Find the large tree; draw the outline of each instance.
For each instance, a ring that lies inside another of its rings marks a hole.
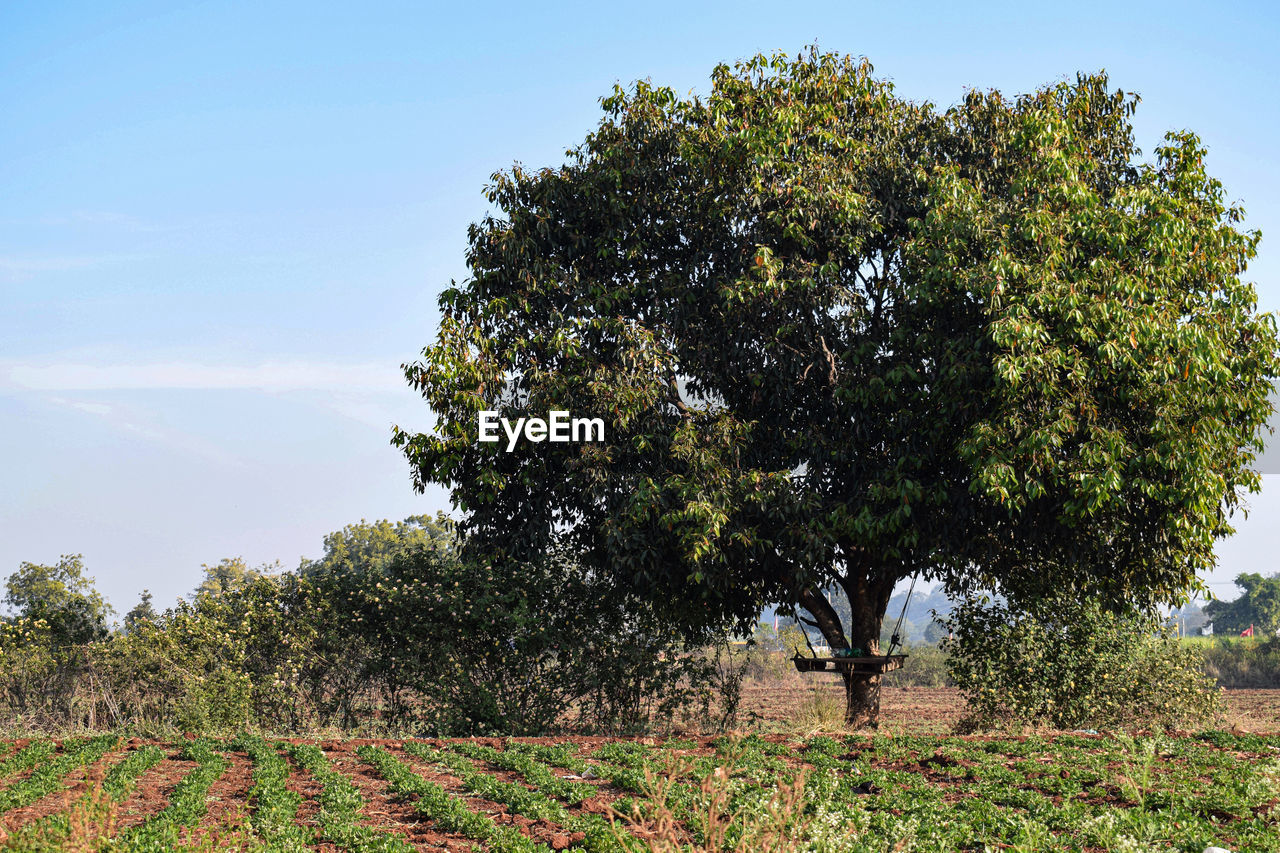
[[[1280,573],[1265,577],[1258,573],[1243,573],[1236,576],[1235,584],[1243,590],[1242,594],[1232,601],[1211,600],[1203,609],[1204,613],[1212,622],[1216,633],[1229,634],[1241,632],[1252,626],[1259,634],[1271,635],[1280,632]]]
[[[603,99],[604,119],[561,167],[497,173],[487,194],[497,211],[470,228],[469,279],[444,291],[438,340],[405,372],[439,419],[433,434],[396,433],[419,487],[449,485],[472,547],[524,559],[561,537],[582,560],[665,602],[673,624],[692,632],[749,624],[766,602],[781,602],[821,629],[831,647],[878,650],[886,604],[896,583],[913,575],[941,581],[952,594],[985,587],[1015,598],[1066,589],[1117,605],[1177,599],[1209,565],[1242,494],[1260,486],[1254,469],[1277,362],[1275,325],[1241,277],[1259,236],[1236,229],[1242,215],[1205,171],[1203,146],[1189,133],[1169,134],[1151,162],[1140,159],[1129,122],[1137,101],[1094,74],[1014,98],[976,90],[947,111],[901,99],[865,62],[811,51],[794,59],[778,55],[715,68],[710,95],[686,99],[643,81]],[[559,410],[604,419],[603,443],[478,442],[478,416],[483,409],[514,419]],[[873,723],[878,713],[878,676],[846,675],[849,723]],[[848,595],[850,617],[842,621],[821,592],[834,585]]]
[[[62,555],[54,566],[22,562],[17,570],[6,579],[4,603],[14,612],[14,619],[33,625],[39,624],[46,632],[50,643],[55,647],[73,646],[103,639],[109,634],[108,620],[114,611],[94,586],[93,578],[86,575],[81,555]]]

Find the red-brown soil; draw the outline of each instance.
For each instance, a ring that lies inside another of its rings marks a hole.
[[[794,682],[745,686],[740,716],[744,723],[756,718],[763,726],[783,729],[804,728],[802,708],[806,703],[813,704],[815,696],[837,706],[843,704],[843,689],[837,678],[818,674],[798,676]],[[964,715],[964,698],[957,688],[884,687],[881,696],[881,733],[946,734]],[[1225,727],[1234,727],[1252,732],[1280,732],[1280,689],[1228,690],[1223,693],[1226,706]]]
[[[365,800],[363,824],[399,834],[419,850],[461,852],[473,849],[474,841],[443,831],[416,809],[415,799],[392,795],[386,782],[354,752],[369,740],[320,742],[334,768],[351,779]],[[816,676],[790,683],[748,686],[744,693],[743,720],[754,719],[769,741],[797,744],[807,734],[796,723],[816,697],[839,704],[843,695],[839,684]],[[210,788],[207,814],[197,829],[185,835],[188,842],[216,849],[234,849],[248,837],[244,825],[249,810],[248,793],[252,785],[252,766],[244,753],[228,752],[229,770]],[[884,687],[880,734],[945,734],[963,713],[963,698],[955,689]],[[510,826],[554,849],[562,849],[582,840],[560,826],[515,815],[504,806],[470,796],[457,778],[403,751],[401,740],[377,740],[381,745],[424,777],[440,785],[501,825]],[[142,775],[133,793],[117,808],[117,831],[140,823],[164,809],[174,787],[195,764],[176,758],[180,744],[165,743],[166,758]],[[68,774],[63,789],[0,818],[0,834],[66,809],[89,790],[113,764],[144,743],[136,740],[120,746],[95,766]],[[1280,690],[1227,691],[1228,725],[1239,731],[1280,732]],[[296,823],[315,830],[320,784],[291,762],[292,773],[287,786],[302,796]],[[948,756],[927,751],[902,759],[901,769],[921,774],[943,786],[957,770]],[[567,810],[607,815],[610,806],[622,792],[599,780],[599,794]],[[685,758],[710,754],[712,737],[699,734]],[[581,753],[591,752],[611,739],[600,737],[573,738]],[[479,763],[479,768],[506,782],[525,784],[519,775]],[[1120,796],[1119,792],[1100,786],[1095,795],[1107,799]],[[631,829],[642,836],[658,829],[641,825]],[[481,739],[482,743],[501,749],[501,739]],[[335,846],[318,842],[314,849],[332,852]],[[646,744],[662,738],[635,738]],[[529,740],[564,742],[565,738]]]

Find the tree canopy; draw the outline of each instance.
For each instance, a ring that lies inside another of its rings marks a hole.
[[[104,638],[108,633],[108,619],[114,611],[93,585],[93,579],[86,575],[81,555],[63,555],[54,566],[25,562],[6,580],[4,601],[15,613],[15,617],[31,624],[42,623],[51,644],[56,647],[76,645]]]
[[[249,567],[242,557],[224,558],[217,565],[202,564],[204,579],[192,594],[192,598],[203,596],[221,597],[246,586],[259,578],[272,576],[280,572],[279,564],[273,565],[269,564],[254,568]]]
[[[1212,600],[1203,609],[1205,614],[1213,623],[1215,633],[1237,633],[1253,626],[1258,633],[1270,635],[1280,631],[1280,573],[1265,577],[1259,573],[1242,573],[1235,578],[1235,584],[1243,590],[1243,594],[1231,601]]]
[[[604,119],[561,167],[496,173],[486,195],[497,210],[469,230],[469,279],[443,292],[438,338],[405,373],[439,418],[434,434],[396,433],[419,486],[449,485],[469,542],[490,552],[527,558],[561,538],[579,558],[664,601],[673,620],[690,631],[749,624],[768,601],[803,611],[836,648],[877,649],[885,604],[898,580],[915,575],[943,582],[951,594],[993,588],[1015,600],[1068,592],[1119,605],[1177,600],[1208,566],[1242,494],[1260,487],[1254,469],[1277,367],[1275,322],[1257,311],[1254,287],[1240,279],[1260,237],[1236,228],[1244,213],[1205,170],[1205,149],[1191,132],[1169,133],[1151,161],[1141,159],[1130,120],[1138,101],[1096,73],[1015,97],[975,89],[949,110],[903,99],[863,61],[812,51],[794,58],[779,54],[715,68],[708,96],[687,98],[644,81],[603,98]],[[500,445],[476,441],[482,409],[514,419],[560,410],[605,421],[604,442]],[[847,592],[852,614],[841,621],[819,592],[832,584]]]
[[[394,523],[384,519],[371,523],[362,519],[359,523],[346,525],[342,530],[327,534],[324,538],[324,555],[316,560],[302,560],[299,571],[305,575],[329,572],[351,572],[376,573],[382,571],[396,557],[419,549],[440,555],[452,552],[455,546],[452,523],[442,512],[433,517],[426,515],[413,516]]]

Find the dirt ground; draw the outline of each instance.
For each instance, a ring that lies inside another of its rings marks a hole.
[[[815,674],[791,683],[744,686],[740,720],[747,725],[756,720],[768,729],[804,728],[815,718],[815,708],[829,712],[832,706],[838,709],[843,704],[843,690],[837,678]],[[887,733],[918,734],[947,733],[964,714],[964,698],[956,688],[884,687],[881,698],[881,731]],[[1241,729],[1251,732],[1280,732],[1280,690],[1224,690],[1226,713],[1224,727]]]

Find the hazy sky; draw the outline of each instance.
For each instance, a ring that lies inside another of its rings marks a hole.
[[[76,3],[10,1],[0,4],[0,451],[5,487],[0,495],[0,578],[19,566],[80,552],[101,589],[122,614],[145,586],[166,603],[197,585],[203,564],[239,554],[252,564],[320,555],[323,534],[360,519],[392,518],[449,508],[445,493],[413,494],[406,463],[388,443],[391,425],[429,429],[430,412],[403,383],[399,368],[434,337],[437,295],[451,278],[464,278],[465,228],[486,210],[481,192],[492,172],[512,164],[553,165],[597,123],[599,97],[638,78],[705,93],[714,63],[816,42],[824,49],[864,55],[908,97],[950,105],[972,86],[1019,92],[1087,70],[1108,69],[1116,86],[1142,94],[1135,125],[1147,152],[1167,129],[1192,128],[1209,145],[1209,166],[1265,236],[1252,271],[1265,310],[1280,310],[1277,169],[1280,16],[1271,5],[876,3],[331,3],[318,2]],[[1222,546],[1213,588],[1230,598],[1238,571],[1277,571],[1271,555],[1280,550],[1280,476],[1270,478],[1238,537]]]

